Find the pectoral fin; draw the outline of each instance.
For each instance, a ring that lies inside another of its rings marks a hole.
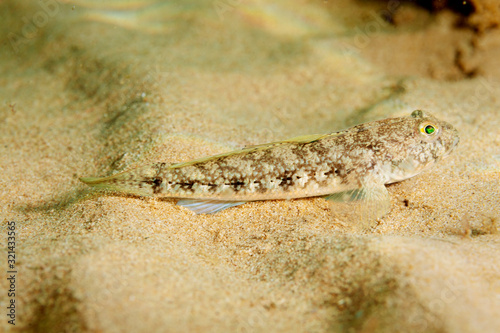
[[[369,184],[357,189],[350,190],[331,194],[325,197],[325,199],[330,201],[335,215],[339,214],[343,218],[347,220],[346,222],[358,223],[363,228],[369,227],[374,224],[375,221],[385,215],[390,211],[390,198],[386,187],[382,184]]]
[[[218,212],[228,208],[240,205],[246,203],[244,202],[225,201],[207,200],[186,199],[182,199],[177,202],[177,206],[178,205],[185,207],[189,209],[197,214],[210,214]]]

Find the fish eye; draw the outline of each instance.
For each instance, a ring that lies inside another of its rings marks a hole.
[[[438,127],[432,124],[428,123],[424,123],[420,125],[420,129],[421,133],[426,134],[424,135],[430,136],[438,133]]]
[[[425,126],[424,130],[426,134],[431,134],[435,132],[435,128],[431,125],[426,125],[428,126]]]

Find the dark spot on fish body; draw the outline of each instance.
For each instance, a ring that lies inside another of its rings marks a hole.
[[[239,181],[233,181],[235,182],[226,183],[226,185],[235,186],[241,186],[245,185],[245,182]]]
[[[280,179],[281,183],[279,185],[285,190],[293,186],[294,185],[293,178],[294,177],[289,176],[288,177],[284,177]]]
[[[163,181],[163,179],[159,177],[155,177],[153,178],[147,178],[141,183],[145,183],[151,186],[154,194],[158,194],[159,193],[161,189],[161,185]]]
[[[153,182],[154,186],[153,184],[152,190],[153,188],[153,193],[157,194],[158,193],[159,193],[161,189],[161,185],[163,181],[162,178],[155,178]]]
[[[340,170],[338,169],[333,168],[329,170],[324,172],[323,175],[327,177],[334,176],[332,175],[336,176],[340,175]]]
[[[183,190],[188,191],[194,192],[193,191],[192,187],[193,189],[194,182],[182,182],[184,183],[179,183],[179,184]]]
[[[233,187],[233,190],[237,191],[241,190],[243,186],[247,185],[248,184],[243,181],[239,180],[232,180],[234,181],[225,182],[224,185],[225,185]]]
[[[167,163],[163,162],[160,162],[155,164],[156,170],[156,176],[159,177],[161,176],[161,172],[162,173],[164,168],[166,167]]]

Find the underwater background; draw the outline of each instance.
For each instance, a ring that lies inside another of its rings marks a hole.
[[[0,206],[2,274],[0,281],[0,331],[49,332],[500,332],[500,98],[500,1],[239,0],[129,1],[3,0],[0,4]],[[409,114],[416,109],[423,109],[452,124],[461,133],[457,151],[430,171],[409,180],[388,186],[393,209],[370,230],[356,228],[356,221],[333,220],[326,202],[320,198],[252,203],[212,215],[198,215],[175,205],[175,201],[91,192],[77,178],[110,174],[153,162],[181,162],[248,146],[302,135],[337,131],[364,122]]]

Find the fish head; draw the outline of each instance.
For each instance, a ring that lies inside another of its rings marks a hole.
[[[458,131],[450,124],[444,121],[438,119],[429,113],[421,110],[416,110],[408,117],[400,118],[391,126],[394,134],[392,146],[394,149],[391,151],[392,161],[386,161],[382,169],[386,184],[395,182],[410,178],[428,169],[441,160],[449,155],[456,147],[459,141]]]
[[[418,148],[414,150],[425,157],[438,161],[449,155],[456,147],[459,141],[458,131],[450,124],[444,121],[438,119],[429,113],[421,110],[416,110],[412,112],[411,116],[413,124],[413,134],[415,139],[414,144]]]

